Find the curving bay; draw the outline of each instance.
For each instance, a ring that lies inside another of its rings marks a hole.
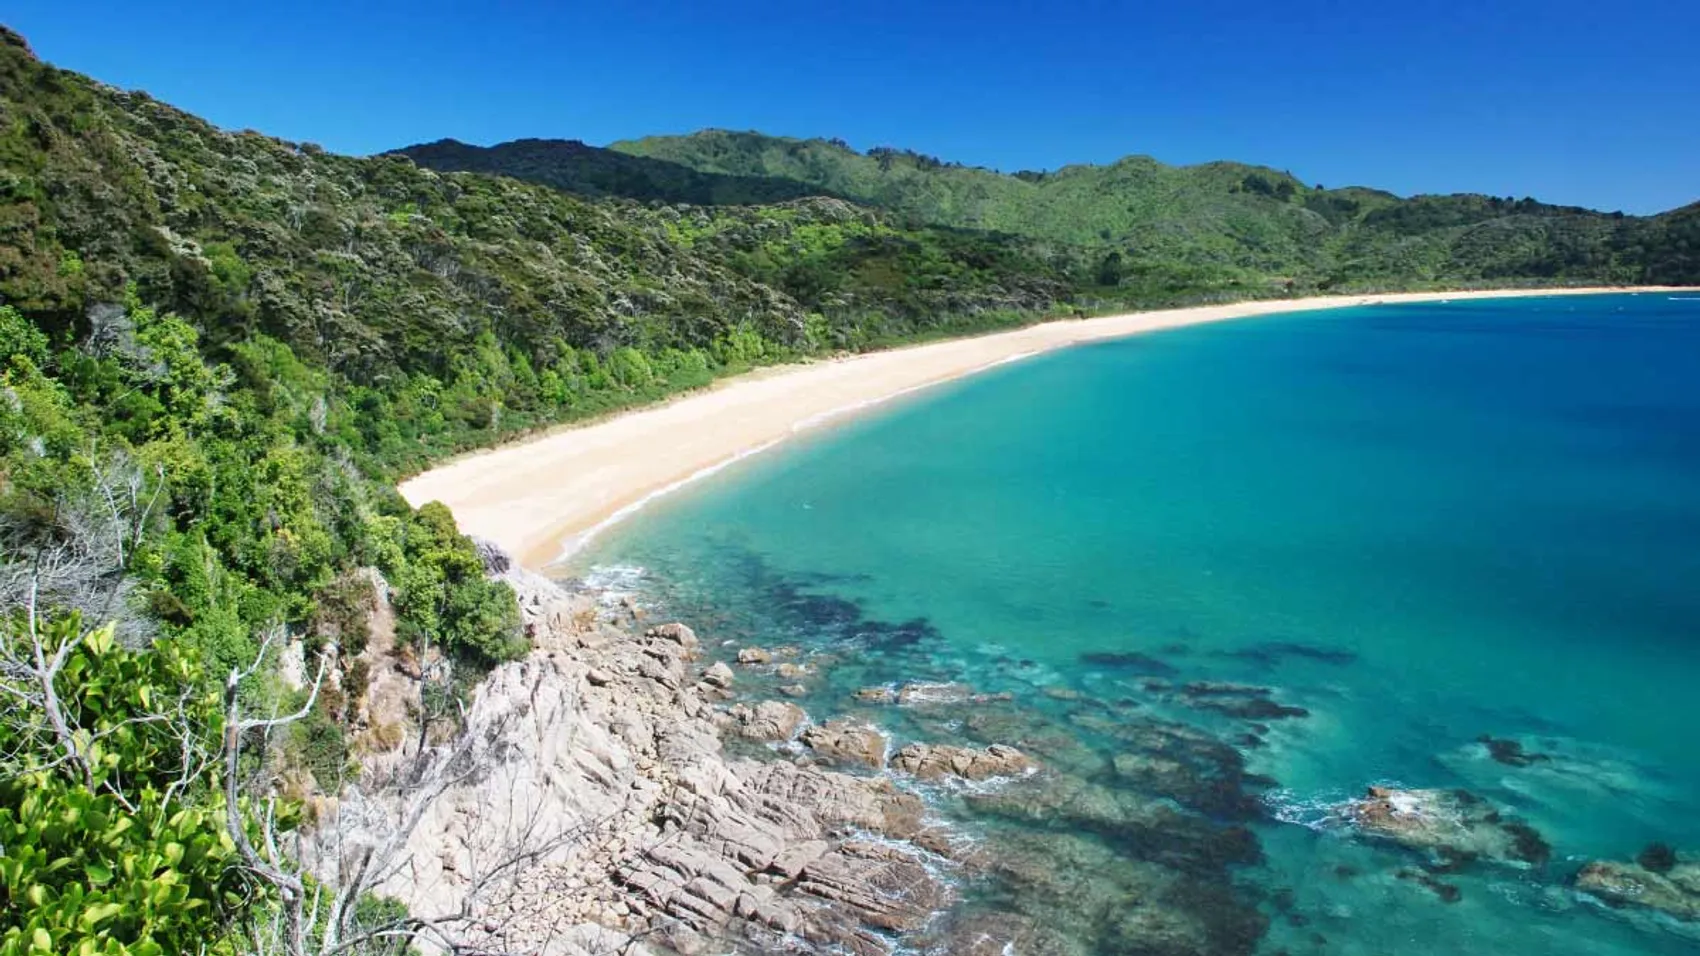
[[[962,877],[969,900],[949,918],[1020,923],[1031,951],[1680,953],[1700,944],[1680,909],[1682,868],[1661,877],[1648,845],[1700,849],[1700,766],[1696,762],[1700,550],[1700,301],[1649,294],[1415,303],[1303,313],[1081,346],[987,372],[724,470],[607,531],[570,568],[693,623],[708,646],[797,646],[802,668],[745,665],[738,685],[746,694],[793,694],[814,719],[862,718],[894,739],[1021,746],[1044,769],[1009,782],[930,790],[934,812],[990,849],[998,862]],[[893,701],[880,692],[925,682],[969,685]],[[1675,892],[1671,900],[1622,893],[1625,878]],[[777,753],[817,760],[793,743]]]

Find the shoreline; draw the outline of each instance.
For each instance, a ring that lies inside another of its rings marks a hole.
[[[824,360],[758,369],[660,404],[458,457],[399,484],[400,493],[415,507],[434,499],[449,507],[464,533],[491,540],[532,568],[542,568],[563,560],[593,537],[657,499],[803,433],[931,387],[1061,348],[1195,325],[1269,315],[1373,305],[1475,299],[1694,291],[1678,287],[1588,287],[1584,288],[1403,293],[1266,300],[1043,322],[1018,329]]]

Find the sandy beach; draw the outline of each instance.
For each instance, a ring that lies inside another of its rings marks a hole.
[[[449,506],[465,533],[495,541],[532,568],[545,567],[651,499],[803,431],[929,386],[1052,349],[1192,325],[1280,313],[1373,304],[1539,295],[1572,295],[1612,292],[1667,292],[1671,289],[1585,289],[1424,293],[1305,298],[1145,312],[1090,319],[1057,320],[1010,331],[822,361],[762,369],[663,404],[462,457],[402,483],[399,490],[415,506],[435,499]]]

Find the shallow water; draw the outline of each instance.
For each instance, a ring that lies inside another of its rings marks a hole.
[[[903,738],[986,737],[1004,706],[1066,732],[1090,753],[1069,771],[1102,782],[1132,723],[1174,718],[1233,744],[1274,786],[1248,785],[1262,861],[1201,873],[1268,917],[1265,952],[1674,953],[1700,949],[1700,933],[1584,903],[1565,883],[1583,859],[1628,859],[1652,839],[1700,853],[1700,847],[1700,303],[1647,295],[1387,305],[1198,327],[1053,353],[946,386],[735,466],[655,505],[595,541],[576,569],[607,579],[631,567],[630,584],[714,641],[799,645],[825,663],[803,702],[815,717],[861,713]],[[1554,847],[1554,862],[1533,869],[1483,865],[1444,877],[1463,892],[1455,904],[1396,874],[1420,860],[1331,823],[1322,809],[1377,782],[1469,789],[1532,823]],[[962,681],[1015,700],[985,707],[983,726],[913,708],[859,707],[849,696],[857,686],[920,679]],[[1253,722],[1196,710],[1154,681],[1246,681],[1309,716]],[[993,839],[1025,828],[956,795],[940,794],[940,809]],[[1511,738],[1551,758],[1523,769],[1493,762],[1477,737]],[[1021,888],[989,888],[987,906],[1022,909]],[[1148,850],[1101,833],[1092,838],[1129,861]],[[1244,816],[1208,805],[1190,808],[1229,829]]]

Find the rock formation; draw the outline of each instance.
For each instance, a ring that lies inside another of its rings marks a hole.
[[[1672,860],[1668,869],[1648,868],[1645,864],[1598,861],[1586,864],[1578,873],[1575,880],[1576,889],[1615,908],[1637,909],[1660,913],[1683,922],[1700,922],[1700,863]],[[1664,860],[1657,861],[1661,868]]]
[[[1505,863],[1543,864],[1551,857],[1551,848],[1539,834],[1525,823],[1506,817],[1482,799],[1464,790],[1404,790],[1372,786],[1364,797],[1343,807],[1345,817],[1364,834],[1432,854],[1443,863],[1457,865],[1477,860]]]
[[[419,915],[458,914],[477,944],[492,949],[570,954],[642,940],[680,953],[724,952],[730,944],[760,950],[801,943],[862,956],[890,953],[897,937],[922,930],[953,898],[943,840],[924,824],[921,800],[882,777],[857,777],[785,762],[732,759],[721,749],[721,724],[756,740],[790,739],[806,718],[793,703],[765,702],[720,713],[703,693],[730,685],[729,669],[695,665],[701,648],[691,628],[673,623],[631,635],[584,613],[590,602],[512,566],[503,575],[516,589],[535,652],[488,675],[468,708],[462,740],[416,761],[374,757],[366,782],[347,790],[319,823],[312,850],[328,868],[354,848],[380,849],[386,839],[406,835],[399,866],[380,888]],[[876,769],[884,763],[885,739],[871,728],[838,723],[807,729],[816,753]],[[404,785],[404,772],[434,781],[429,801]]]

